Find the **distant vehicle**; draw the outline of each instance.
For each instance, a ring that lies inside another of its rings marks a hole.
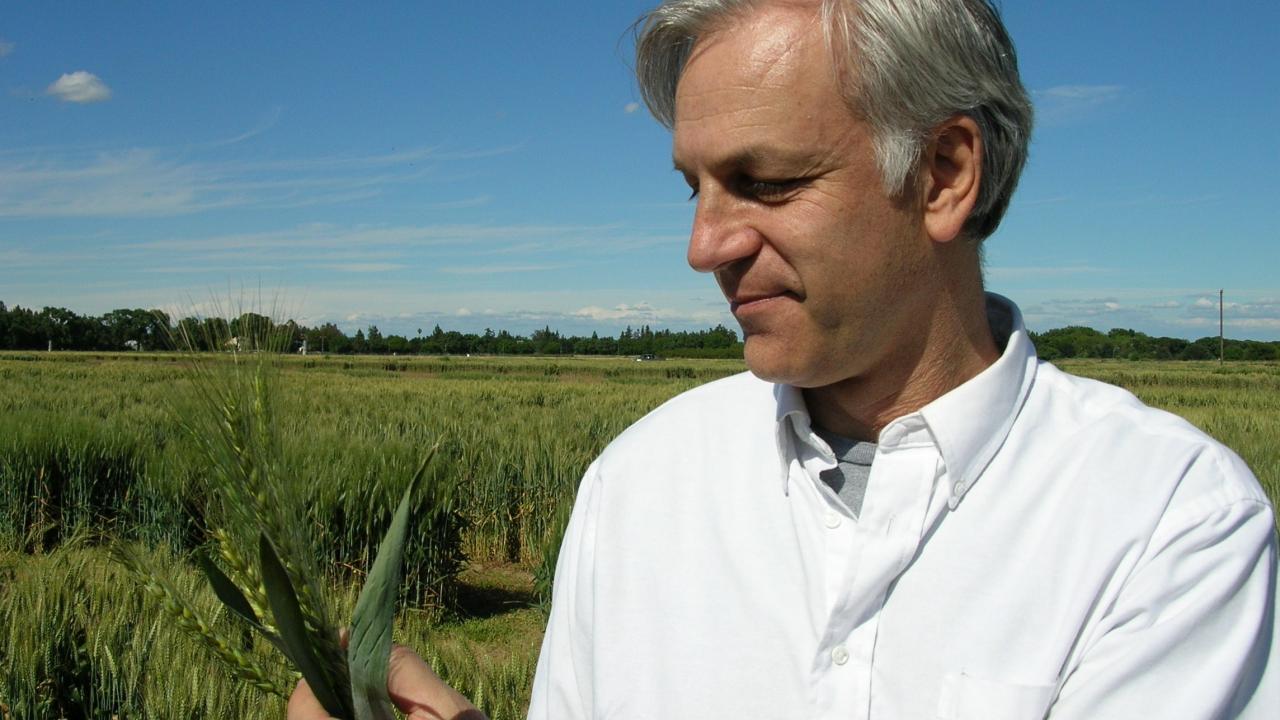
[[[663,358],[654,354],[644,354],[634,358],[638,362],[655,361],[662,360]]]

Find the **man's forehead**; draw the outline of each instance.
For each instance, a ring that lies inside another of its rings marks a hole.
[[[793,4],[773,4],[754,10],[699,41],[686,64],[676,91],[673,155],[673,165],[683,173],[696,165],[741,169],[814,163],[812,137],[795,137],[797,115],[803,115],[806,135],[833,125],[843,126],[850,121],[820,23],[812,8],[798,8]]]
[[[813,9],[784,3],[762,6],[701,37],[694,46],[685,64],[676,88],[675,107],[676,122],[718,112],[724,106],[737,105],[745,108],[750,105],[749,96],[764,90],[779,89],[795,94],[797,103],[806,100],[803,93],[826,89],[822,85],[837,77],[819,16]]]
[[[685,70],[714,48],[736,54],[744,71],[750,69],[765,75],[795,59],[810,43],[823,42],[825,37],[817,10],[818,2],[775,2],[762,4],[733,17],[726,22],[706,33],[696,42],[685,65]]]

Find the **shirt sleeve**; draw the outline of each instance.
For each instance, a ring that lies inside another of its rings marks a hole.
[[[1081,640],[1087,645],[1065,679],[1049,716],[1053,720],[1153,717],[1196,719],[1221,718],[1273,718],[1280,705],[1280,644],[1273,639],[1276,622],[1277,539],[1273,511],[1264,498],[1243,493],[1232,496],[1221,487],[1258,487],[1249,470],[1237,457],[1211,456],[1193,464],[1190,473],[1217,472],[1216,491],[1168,512],[1158,526],[1134,571],[1127,577],[1112,607],[1106,610],[1097,632]],[[1233,475],[1247,484],[1218,482]]]
[[[562,543],[553,580],[551,609],[535,674],[528,716],[529,720],[584,720],[592,716],[593,700],[592,672],[594,547],[599,496],[597,463],[593,463],[585,473]]]

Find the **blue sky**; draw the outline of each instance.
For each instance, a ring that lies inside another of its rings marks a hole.
[[[693,208],[670,160],[669,136],[643,111],[630,73],[630,26],[649,2],[568,0],[555,3],[11,3],[0,18],[0,301],[27,306],[59,305],[94,315],[121,306],[203,311],[209,300],[258,296],[300,321],[412,334],[418,328],[530,330],[548,324],[567,333],[614,332],[626,324],[692,328],[734,323],[713,281],[684,265],[684,244]],[[1226,289],[1228,336],[1280,340],[1280,212],[1273,184],[1280,119],[1280,2],[1012,2],[1003,7],[1039,115],[1031,159],[1005,224],[987,244],[988,286],[1020,303],[1033,330],[1076,324],[1188,337],[1217,334],[1217,289]]]

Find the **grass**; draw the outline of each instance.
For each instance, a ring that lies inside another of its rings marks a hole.
[[[433,471],[462,490],[459,504],[449,512],[423,523],[409,545],[397,639],[416,648],[495,719],[523,717],[544,623],[539,597],[558,531],[584,468],[617,433],[666,399],[697,384],[742,370],[741,362],[724,361],[635,362],[628,359],[310,357],[283,357],[275,418],[283,440],[279,449],[321,566],[329,569],[322,581],[338,617],[348,617],[395,502],[425,449],[442,442]],[[173,422],[165,404],[189,402],[179,355],[174,354],[0,354],[0,700],[14,717],[280,718],[282,701],[229,677],[206,650],[164,619],[157,599],[143,593],[107,556],[105,544],[112,537],[133,540],[219,631],[235,631],[190,561],[193,551],[206,547],[217,510],[209,501],[209,477],[198,448]],[[1066,361],[1063,369],[1124,386],[1152,405],[1180,414],[1236,450],[1249,463],[1274,501],[1280,488],[1280,364]],[[291,681],[261,641],[246,640],[243,649]]]

